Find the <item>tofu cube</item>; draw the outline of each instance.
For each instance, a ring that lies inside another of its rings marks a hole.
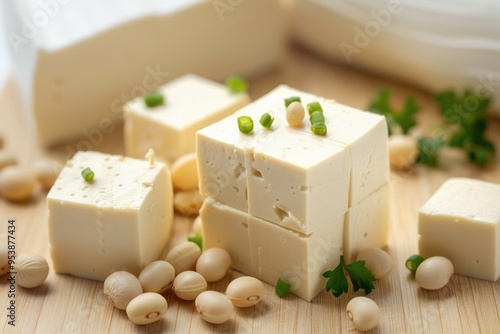
[[[387,127],[384,117],[350,108],[339,103],[296,90],[282,84],[266,95],[223,120],[197,132],[197,147],[200,181],[199,188],[203,194],[239,210],[305,234],[315,231],[318,227],[347,212],[348,208],[354,206],[389,182]],[[284,99],[292,96],[299,96],[304,106],[316,100],[322,105],[328,130],[327,136],[318,136],[311,133],[309,120],[306,115],[302,127],[292,128],[286,122]],[[240,133],[237,124],[237,118],[244,115],[254,120],[254,131],[248,134]],[[261,116],[268,111],[275,119],[271,130],[266,130],[258,123]]]
[[[452,178],[445,182],[423,206],[419,211],[419,252],[422,256],[427,257],[439,255],[448,258],[454,265],[455,273],[486,280],[497,281],[500,277],[500,185],[478,180],[463,178]]]
[[[382,248],[387,245],[389,233],[390,219],[389,197],[390,193],[390,186],[386,184],[349,209],[345,216],[344,225],[344,242],[343,240],[344,255],[347,261],[354,261],[357,252],[365,248],[375,247],[376,248]]]
[[[170,237],[173,214],[173,191],[169,172],[165,164],[157,162],[153,164],[147,161],[89,151],[77,153],[65,166],[47,196],[50,249],[55,271],[59,273],[97,280],[103,280],[114,271],[125,270],[138,275],[144,266],[159,258]],[[80,173],[87,167],[91,168],[95,175],[92,182],[86,182]]]
[[[164,95],[164,104],[153,107],[148,107],[141,96],[124,105],[125,129],[125,140],[126,154],[131,157],[142,158],[150,147],[154,149],[157,155],[171,161],[185,154],[195,152],[195,135],[196,131],[226,117],[250,102],[249,98],[245,93],[233,94],[225,86],[191,74],[185,75],[159,87],[158,91]]]
[[[200,212],[203,225],[203,248],[220,247],[226,249],[231,255],[233,260],[232,267],[246,274],[254,276],[274,286],[280,277],[291,284],[291,292],[309,302],[319,293],[325,289],[326,279],[322,277],[322,273],[333,268],[338,264],[342,249],[343,227],[343,216],[339,217],[330,224],[325,224],[309,235],[302,234],[255,217],[207,198]]]
[[[231,267],[249,276],[257,276],[257,269],[254,254],[251,253],[252,245],[249,234],[248,214],[208,198],[205,201],[200,211],[203,229],[203,249],[216,247],[225,249],[231,255]]]
[[[330,224],[336,219],[347,211],[348,205],[351,164],[350,156],[346,146],[310,133],[295,131],[287,127],[283,127],[276,130],[256,144],[253,153],[248,153],[247,166],[251,172],[247,173],[249,214],[305,234],[310,234],[324,224]]]

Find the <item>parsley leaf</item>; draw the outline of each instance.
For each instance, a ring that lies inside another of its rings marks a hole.
[[[390,136],[394,131],[396,126],[399,126],[404,134],[407,134],[411,128],[417,124],[416,119],[416,114],[420,111],[420,107],[416,103],[414,98],[410,97],[406,99],[403,109],[398,111],[392,108],[390,102],[392,91],[388,89],[385,89],[380,91],[368,108],[369,111],[385,116],[387,122],[389,134]]]
[[[441,147],[446,143],[442,139],[438,138],[431,138],[423,137],[418,139],[417,144],[419,152],[418,156],[417,161],[422,164],[433,167],[438,165],[439,160],[438,159],[438,154]]]
[[[490,97],[483,95],[476,95],[470,90],[465,90],[461,97],[454,92],[449,90],[438,93],[436,99],[443,117],[443,122],[450,127],[452,131],[448,139],[448,145],[462,149],[468,154],[470,160],[474,163],[480,166],[486,166],[495,154],[494,144],[485,137],[488,122],[486,115],[486,111],[491,101]]]
[[[328,278],[326,285],[326,292],[331,291],[334,296],[338,297],[344,293],[348,293],[348,282],[345,273],[347,273],[352,283],[354,292],[356,292],[360,289],[364,290],[365,294],[368,294],[375,288],[372,282],[376,280],[371,271],[365,267],[365,261],[361,260],[348,264],[346,264],[342,255],[341,254],[338,266],[333,270],[327,271],[323,273],[323,277]]]

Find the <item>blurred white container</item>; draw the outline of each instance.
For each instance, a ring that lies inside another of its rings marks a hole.
[[[459,89],[469,88],[476,92],[491,95],[493,99],[493,112],[500,116],[500,2],[493,0],[427,0],[415,1],[405,0],[397,1],[375,0],[370,1],[356,0],[347,1],[337,0],[295,0],[294,7],[292,29],[294,38],[310,49],[328,58],[412,83],[432,92],[450,88]]]

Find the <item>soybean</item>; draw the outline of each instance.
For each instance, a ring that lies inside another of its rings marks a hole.
[[[198,215],[194,220],[192,227],[193,232],[195,235],[199,235],[201,236],[203,235],[203,231],[202,220],[200,215]]]
[[[15,267],[15,271],[17,272],[17,276],[16,283],[20,286],[26,288],[34,288],[39,286],[43,284],[47,277],[49,272],[49,268],[47,260],[42,256],[38,254],[27,253],[25,254],[21,254],[17,259]]]
[[[176,275],[184,271],[191,270],[195,268],[197,260],[201,253],[200,247],[194,243],[189,241],[185,241],[180,243],[170,250],[167,255],[165,260],[171,264],[174,267]]]
[[[33,167],[36,178],[42,186],[46,191],[50,190],[62,169],[62,165],[55,161],[47,159],[39,159],[34,162]]]
[[[214,282],[219,280],[223,278],[227,273],[231,265],[231,258],[228,252],[221,248],[209,248],[202,253],[198,259],[196,265],[196,271],[204,276],[207,282]]]
[[[147,292],[137,296],[133,299],[130,302],[126,308],[126,313],[129,319],[134,323],[138,325],[143,325],[150,324],[159,320],[162,319],[168,308],[168,304],[165,298],[161,295],[156,293],[151,292]]]
[[[5,274],[10,270],[8,262],[8,250],[6,246],[0,246],[0,276],[4,275]]]
[[[1,170],[0,171],[0,195],[11,201],[26,201],[31,197],[34,191],[36,182],[34,174],[32,172],[18,166],[8,166]]]
[[[189,190],[196,189],[198,185],[198,179],[197,162],[196,153],[191,153],[180,157],[174,161],[170,168],[173,186],[177,189],[184,190]]]
[[[374,301],[369,298],[365,297],[355,297],[349,301],[346,308],[348,316],[353,322],[355,329],[362,331],[368,331],[372,329],[378,325],[380,317],[380,311],[378,305]]]
[[[8,166],[16,165],[17,163],[17,159],[15,155],[15,154],[8,150],[0,150],[0,170]]]
[[[303,120],[305,115],[305,111],[303,105],[299,102],[295,101],[288,105],[286,109],[286,118],[289,125],[293,127],[301,127],[303,123]]]
[[[173,283],[172,289],[178,298],[185,300],[194,300],[202,292],[206,291],[207,287],[207,282],[204,277],[200,274],[194,271],[184,271],[176,276]]]
[[[199,211],[206,197],[199,193],[198,189],[193,189],[195,190],[179,191],[174,194],[174,207],[176,211],[182,215],[189,216],[194,216],[199,214]]]
[[[395,134],[389,137],[388,148],[389,146],[389,153],[390,167],[397,170],[401,170],[408,169],[413,166],[416,161],[419,152],[417,142],[414,138],[404,135]]]
[[[450,279],[454,272],[454,267],[451,261],[445,257],[439,256],[433,256],[423,261],[418,267],[415,274],[415,278],[417,283],[423,288],[429,290],[435,290],[440,289],[447,285]]]
[[[113,273],[107,277],[104,283],[104,293],[108,298],[113,305],[119,309],[125,310],[130,301],[139,295],[143,293],[143,290],[140,282],[137,277],[130,273],[125,271],[118,271]]]
[[[386,252],[381,249],[377,248],[367,248],[358,252],[356,260],[365,260],[365,265],[372,273],[375,277],[377,279],[384,277],[389,274],[392,269],[393,265],[393,261],[391,256]]]
[[[226,296],[230,299],[234,306],[239,307],[250,307],[255,305],[259,303],[262,299],[264,295],[264,285],[259,279],[249,276],[244,276],[235,279],[228,284],[226,291]]]
[[[210,323],[215,324],[220,324],[226,322],[230,319],[232,314],[234,310],[234,306],[228,297],[221,293],[214,291],[206,291],[197,296],[195,301],[195,305],[197,312],[201,315],[202,319]]]
[[[151,263],[144,267],[140,274],[138,278],[140,282],[144,292],[154,292],[162,294],[166,291],[171,288],[173,281],[175,277],[175,270],[173,266],[167,261],[158,260]]]

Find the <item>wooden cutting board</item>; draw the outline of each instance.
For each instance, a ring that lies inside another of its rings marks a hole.
[[[282,300],[275,295],[271,286],[266,285],[266,294],[263,302],[252,308],[237,310],[230,321],[221,325],[209,325],[199,317],[192,302],[181,301],[171,294],[165,294],[169,308],[163,320],[148,326],[136,326],[127,319],[125,312],[113,308],[102,294],[103,283],[51,273],[43,286],[29,290],[17,286],[14,299],[9,297],[10,286],[5,275],[0,282],[0,332],[5,333],[176,333],[229,332],[256,333],[341,333],[355,332],[344,310],[348,301],[357,294],[351,293],[338,298],[324,292],[308,303],[294,296]],[[420,166],[408,172],[391,174],[391,228],[388,250],[394,259],[395,267],[389,276],[376,282],[376,289],[369,296],[378,303],[381,310],[381,321],[374,333],[500,333],[500,282],[491,282],[455,275],[444,289],[436,291],[426,291],[419,288],[403,265],[407,257],[417,252],[417,210],[446,179],[458,176],[475,178],[500,183],[500,153],[488,168],[480,169],[471,165],[462,157],[455,154],[448,154],[441,168],[433,169]],[[406,96],[413,95],[424,109],[420,115],[419,132],[430,132],[439,121],[438,112],[431,96],[408,86],[324,61],[298,47],[291,47],[281,67],[250,80],[250,96],[255,99],[282,83],[363,109],[381,88],[390,86],[395,89],[394,103],[401,106]],[[8,219],[15,219],[16,253],[35,252],[43,254],[50,262],[45,199],[46,193],[40,189],[30,203],[14,204],[0,198],[0,242],[6,244]],[[23,126],[13,86],[9,82],[0,95],[0,129],[7,139],[7,148],[14,150],[19,156],[21,163],[28,164],[37,156],[49,156],[63,162],[78,142],[48,150],[39,148],[31,133]],[[120,128],[106,136],[96,149],[104,152],[123,154],[122,132]],[[174,236],[170,246],[185,239],[194,219],[176,215]],[[491,119],[489,133],[500,151],[500,121]],[[228,283],[240,274],[231,271],[223,281],[208,285],[210,289],[224,291]],[[15,300],[15,327],[8,325],[8,306],[11,300]]]

